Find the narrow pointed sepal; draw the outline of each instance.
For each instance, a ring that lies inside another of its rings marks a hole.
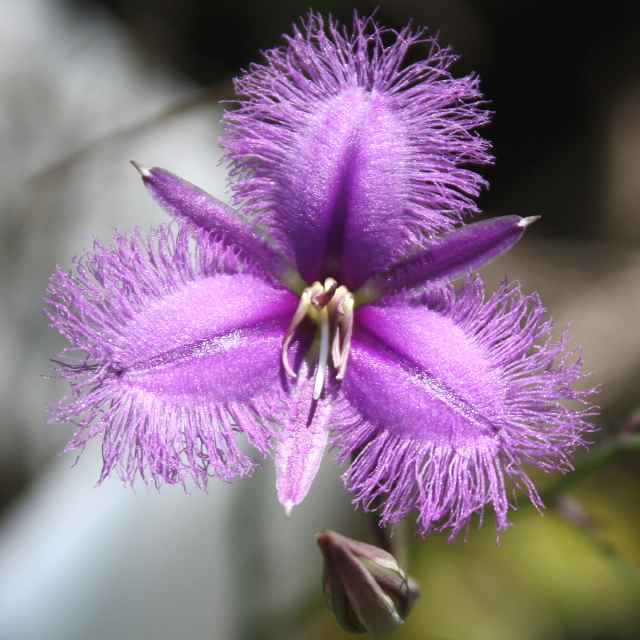
[[[276,486],[280,503],[284,506],[287,519],[290,517],[293,507],[299,504],[306,496],[319,468],[328,438],[332,401],[325,396],[317,400],[313,398],[315,381],[314,376],[309,377],[307,366],[304,362],[295,381],[290,382],[291,388],[286,410],[281,417],[281,429],[279,433],[275,459],[276,467]]]
[[[446,284],[478,269],[489,263],[513,246],[522,236],[526,228],[539,217],[522,218],[515,215],[494,218],[466,225],[444,235],[437,237],[427,246],[416,251],[411,255],[395,263],[354,293],[356,304],[366,304],[374,302],[388,295],[430,283]]]
[[[324,558],[323,589],[325,599],[340,625],[348,632],[357,633],[367,632],[374,639],[386,638],[399,629],[410,610],[418,592],[392,555],[374,546],[348,538],[330,530],[319,532],[316,538]]]
[[[211,233],[226,246],[231,247],[296,292],[301,291],[305,285],[293,265],[264,240],[261,234],[230,207],[194,185],[170,172],[157,167],[147,168],[132,160],[133,165],[137,168],[148,191],[167,213],[178,219],[189,221],[197,227],[205,229]]]

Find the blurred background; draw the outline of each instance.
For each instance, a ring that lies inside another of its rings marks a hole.
[[[259,640],[344,638],[320,599],[320,556],[312,535],[323,527],[368,540],[365,518],[351,507],[336,464],[327,458],[310,495],[287,524],[276,499],[272,461],[241,485],[212,484],[209,494],[124,487],[114,478],[95,488],[100,468],[99,442],[88,448],[73,469],[75,454],[61,454],[73,425],[44,425],[46,406],[66,392],[61,382],[43,377],[65,343],[43,318],[40,299],[56,263],[68,268],[73,254],[91,246],[93,235],[107,242],[115,228],[149,227],[164,219],[128,161],[167,168],[224,200],[227,181],[217,142],[222,99],[232,98],[230,78],[260,58],[259,51],[278,45],[309,7],[350,23],[354,8],[390,27],[425,26],[460,55],[453,73],[478,72],[495,118],[483,133],[493,142],[496,164],[483,172],[492,185],[479,202],[486,215],[543,216],[514,249],[483,271],[493,287],[503,278],[520,279],[526,292],[537,290],[561,329],[571,322],[574,346],[583,345],[587,369],[602,387],[595,449],[615,436],[640,402],[640,6],[637,0],[380,0],[376,1],[140,0],[0,0],[0,405],[0,640]],[[572,487],[568,497],[542,517],[523,505],[497,547],[491,518],[464,543],[447,544],[442,533],[412,543],[409,569],[424,591],[397,640],[610,640],[640,638],[640,452],[624,452]]]

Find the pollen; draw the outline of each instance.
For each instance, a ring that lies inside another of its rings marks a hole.
[[[296,330],[307,316],[315,322],[319,329],[319,350],[313,396],[314,400],[318,400],[323,390],[329,364],[329,355],[335,371],[336,380],[342,380],[345,374],[353,330],[354,295],[345,287],[340,285],[332,278],[327,278],[323,284],[317,281],[303,291],[297,308],[285,335],[282,346],[282,363],[287,374],[294,379],[297,375],[289,363],[288,350]]]

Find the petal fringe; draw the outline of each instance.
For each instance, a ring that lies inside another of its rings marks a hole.
[[[281,340],[297,300],[288,290],[273,288],[261,272],[200,230],[194,234],[184,226],[164,226],[144,238],[139,231],[117,234],[109,248],[95,241],[94,250],[75,260],[75,275],[56,270],[48,289],[48,318],[75,346],[61,353],[58,374],[72,385],[70,394],[51,408],[55,422],[70,420],[78,426],[68,449],[82,448],[91,436],[102,435],[104,464],[101,481],[114,469],[124,481],[132,482],[137,474],[158,484],[184,482],[190,477],[195,486],[205,488],[210,474],[227,481],[248,474],[256,462],[236,446],[234,435],[241,431],[263,455],[275,430],[267,418],[284,399],[279,374],[279,352]]]
[[[368,510],[379,508],[382,522],[395,522],[417,508],[419,531],[424,536],[432,530],[451,529],[450,540],[466,529],[474,512],[482,516],[486,505],[493,509],[497,531],[508,526],[509,495],[513,495],[511,507],[515,507],[515,488],[521,489],[538,509],[542,506],[537,491],[521,466],[525,461],[550,472],[571,470],[570,456],[577,446],[584,446],[583,434],[594,429],[586,420],[596,412],[587,399],[595,389],[577,390],[571,386],[583,377],[581,356],[567,349],[568,336],[566,331],[557,342],[551,338],[552,325],[536,295],[522,296],[517,283],[503,285],[485,302],[485,287],[480,279],[467,278],[457,292],[453,286],[434,288],[421,294],[405,294],[386,301],[388,309],[423,308],[450,320],[482,356],[482,367],[488,372],[478,383],[495,386],[478,395],[472,392],[474,381],[455,381],[455,364],[439,372],[423,370],[424,380],[436,378],[424,392],[414,386],[379,400],[385,406],[375,407],[376,398],[355,379],[344,380],[342,392],[361,419],[333,436],[341,462],[354,458],[344,477],[347,488]],[[442,348],[447,359],[456,358],[426,323],[423,336],[437,353]],[[382,337],[407,335],[397,314],[389,314],[396,324],[380,329]],[[435,405],[423,423],[415,419],[417,408],[441,401],[450,406],[446,411]],[[447,414],[453,412],[460,417],[445,424],[431,423],[435,416]],[[418,359],[421,347],[408,345],[405,357]],[[467,358],[471,352],[461,345],[459,358]],[[352,371],[358,367],[357,346],[352,362]],[[432,402],[422,393],[434,393]],[[395,425],[389,414],[398,415]],[[403,349],[401,343],[389,347]]]

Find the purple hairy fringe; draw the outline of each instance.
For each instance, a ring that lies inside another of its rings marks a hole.
[[[66,273],[58,267],[49,284],[46,301],[50,307],[45,312],[51,322],[75,347],[64,350],[57,360],[59,375],[71,384],[70,394],[48,409],[54,414],[51,422],[71,421],[78,427],[66,450],[81,449],[93,436],[101,434],[103,443],[103,466],[100,483],[115,469],[123,481],[132,483],[138,473],[145,484],[184,483],[189,477],[196,488],[206,488],[208,477],[215,476],[225,481],[249,474],[257,462],[237,448],[233,435],[239,431],[246,433],[251,444],[263,454],[269,450],[273,430],[269,422],[260,420],[258,416],[268,414],[274,405],[274,398],[258,401],[249,406],[230,403],[224,405],[195,398],[156,399],[120,382],[120,371],[114,358],[115,344],[129,321],[156,302],[196,281],[221,273],[253,272],[257,268],[240,260],[232,250],[213,240],[205,230],[194,232],[186,225],[171,224],[144,236],[137,228],[131,234],[117,233],[109,248],[94,239],[94,250],[74,259],[75,274]],[[87,353],[81,360],[74,356],[79,350]]]
[[[403,228],[419,235],[447,231],[466,214],[476,212],[477,207],[473,199],[487,183],[476,172],[460,166],[467,163],[486,164],[492,161],[488,143],[475,133],[476,128],[488,122],[488,114],[483,108],[477,75],[453,78],[448,69],[456,58],[448,48],[440,48],[435,39],[425,37],[424,29],[416,32],[407,27],[398,32],[380,27],[372,18],[362,19],[355,17],[352,35],[331,19],[326,28],[320,15],[311,14],[302,31],[295,27],[294,37],[285,36],[288,46],[266,51],[266,65],[251,64],[247,73],[235,80],[236,93],[241,97],[240,108],[224,115],[229,129],[221,138],[231,164],[230,173],[235,202],[243,205],[243,213],[265,224],[286,249],[287,240],[274,213],[284,195],[279,189],[287,183],[288,159],[295,155],[295,145],[305,125],[322,104],[346,90],[360,87],[365,92],[379,92],[387,97],[389,105],[406,133],[404,141],[407,151],[402,167],[398,167],[398,180],[407,186]],[[427,59],[401,68],[409,47],[425,42],[430,45]],[[391,38],[395,41],[389,45],[384,42]]]
[[[515,489],[521,489],[538,510],[544,506],[536,489],[522,467],[523,462],[532,464],[548,472],[573,470],[570,457],[575,448],[586,444],[581,434],[595,430],[586,419],[596,413],[587,398],[598,389],[574,390],[570,385],[589,374],[582,374],[582,357],[575,351],[567,351],[568,334],[566,330],[557,342],[551,338],[552,321],[543,319],[546,313],[537,295],[523,296],[518,283],[503,283],[498,290],[485,302],[485,286],[481,279],[468,277],[458,289],[449,285],[418,294],[403,294],[387,300],[385,304],[425,305],[449,317],[474,341],[484,349],[490,367],[499,371],[507,392],[496,436],[489,437],[471,433],[464,449],[429,441],[428,425],[422,442],[352,417],[334,434],[333,443],[339,450],[338,459],[343,463],[356,456],[343,478],[347,487],[366,510],[378,510],[383,523],[395,523],[416,508],[420,535],[451,528],[450,542],[462,532],[466,536],[472,515],[477,513],[482,521],[485,505],[492,505],[497,531],[511,526],[506,516],[509,507],[516,508]],[[562,401],[582,405],[581,409],[569,409]]]

